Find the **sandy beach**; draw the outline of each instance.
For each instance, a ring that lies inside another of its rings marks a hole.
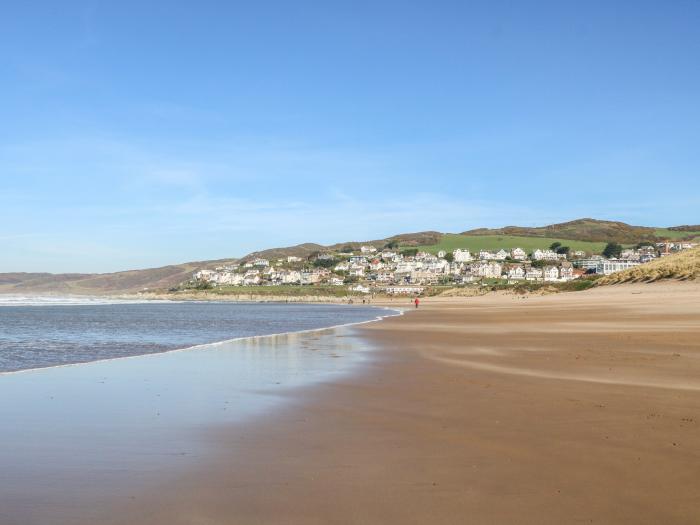
[[[700,517],[700,415],[700,285],[673,283],[600,288],[592,291],[540,297],[488,296],[470,299],[426,300],[418,312],[358,328],[362,336],[382,345],[361,374],[305,389],[283,412],[244,427],[211,429],[212,456],[181,476],[116,504],[105,522],[163,524],[492,523],[696,523]]]

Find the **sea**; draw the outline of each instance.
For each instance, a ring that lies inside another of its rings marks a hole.
[[[157,353],[248,337],[306,331],[374,320],[388,312],[382,309],[361,306],[264,303],[137,301],[76,297],[50,297],[0,296],[0,373],[88,362]]]
[[[219,454],[237,454],[236,444],[212,439],[220,429],[253,424],[261,417],[277,417],[298,404],[301,389],[346,378],[364,368],[376,349],[373,342],[357,330],[356,325],[399,314],[395,311],[367,306],[210,302],[163,302],[115,301],[98,298],[2,297],[0,303],[0,525],[104,523],[103,512]]]

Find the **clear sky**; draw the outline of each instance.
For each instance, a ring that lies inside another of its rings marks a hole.
[[[422,230],[459,231],[479,226],[536,225],[588,216],[649,225],[700,224],[700,1],[380,1],[93,1],[3,2],[0,14],[0,271],[107,271],[243,255],[251,250],[309,241],[323,243],[380,238],[397,233]]]

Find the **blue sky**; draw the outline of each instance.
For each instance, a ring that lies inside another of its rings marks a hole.
[[[588,216],[652,225],[700,224],[700,31],[700,2],[693,1],[369,2],[297,2],[35,2],[5,2],[0,19],[0,271],[109,271],[242,255],[255,249],[310,241],[323,243],[379,238],[398,233],[423,230],[458,231],[480,226],[536,225]]]

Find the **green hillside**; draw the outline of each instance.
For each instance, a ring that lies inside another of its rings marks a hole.
[[[652,242],[656,240],[655,228],[630,225],[619,221],[605,221],[588,218],[584,218],[568,222],[539,227],[531,227],[509,226],[495,229],[489,228],[483,228],[462,232],[465,235],[504,235],[564,239],[594,242],[616,242],[622,244],[634,244],[644,241]]]
[[[700,237],[700,231],[688,230],[682,230],[671,228],[657,228],[655,231],[655,235],[661,240],[665,239],[676,240],[684,239],[683,240],[696,238]]]
[[[467,249],[473,252],[477,252],[482,249],[488,250],[509,249],[519,247],[529,253],[534,250],[548,248],[553,242],[559,242],[564,246],[569,246],[573,251],[580,250],[593,253],[601,253],[607,243],[570,240],[558,238],[550,238],[504,235],[479,235],[445,234],[438,244],[420,247],[420,249],[430,253],[436,253],[441,250],[450,252],[458,248]]]

